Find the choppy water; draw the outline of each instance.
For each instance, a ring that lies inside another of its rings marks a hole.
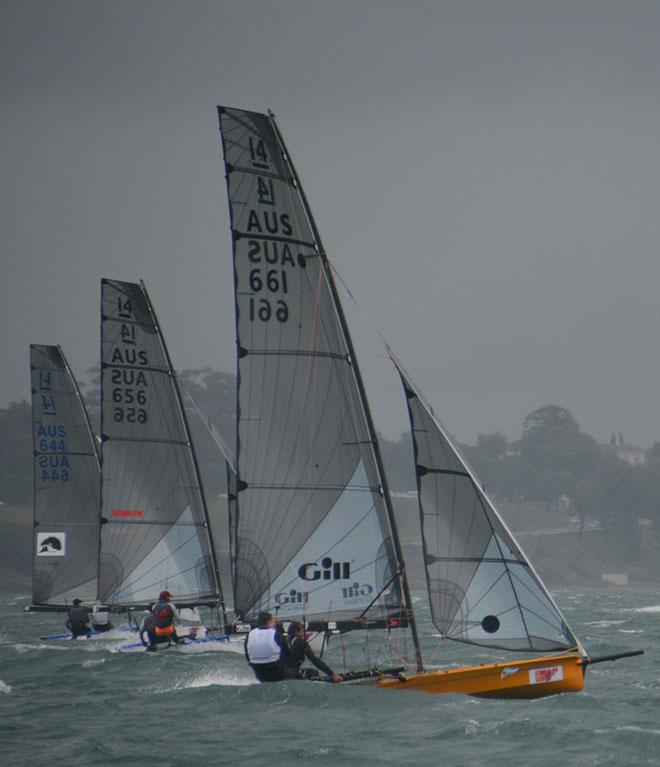
[[[574,630],[592,655],[643,648],[645,656],[595,666],[588,672],[585,691],[532,701],[487,701],[457,695],[441,696],[297,682],[257,685],[240,655],[219,651],[208,645],[154,654],[116,652],[116,641],[40,641],[39,635],[60,629],[61,616],[22,613],[27,598],[0,598],[0,764],[36,767],[56,765],[146,765],[171,766],[295,764],[324,765],[540,765],[544,767],[607,765],[660,765],[660,593],[560,593],[556,597]],[[456,646],[439,651],[436,661],[455,660],[466,650]],[[342,654],[337,644],[326,657],[341,671]],[[432,643],[430,627],[421,625]]]

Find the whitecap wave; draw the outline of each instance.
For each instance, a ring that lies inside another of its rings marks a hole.
[[[6,684],[4,681],[0,680],[0,693],[9,693],[13,690],[12,689],[11,685]]]
[[[149,690],[157,694],[167,693],[176,690],[194,689],[215,686],[239,687],[257,685],[258,681],[253,677],[249,677],[242,674],[238,674],[228,671],[212,671],[192,678],[179,680],[172,686],[154,689]]]
[[[88,668],[103,664],[106,662],[104,658],[101,659],[87,660],[82,663],[83,668]]]
[[[660,605],[655,605],[651,606],[637,608],[633,608],[633,611],[639,613],[660,613]]]
[[[591,626],[595,627],[604,628],[616,625],[620,625],[626,623],[626,620],[601,620],[597,621],[593,621],[585,622],[582,624],[586,626]]]
[[[610,730],[601,729],[595,730],[595,734],[607,734],[613,732],[631,732],[640,733],[653,736],[660,736],[660,729],[649,728],[633,725],[625,725],[610,729]]]

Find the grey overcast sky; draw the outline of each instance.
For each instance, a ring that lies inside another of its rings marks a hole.
[[[146,281],[176,366],[235,370],[230,240],[215,104],[274,112],[303,181],[331,260],[364,310],[391,344],[445,423],[462,442],[498,430],[515,439],[526,414],[549,401],[572,409],[584,429],[602,442],[614,427],[631,443],[646,446],[660,439],[660,2],[410,0],[129,1],[0,0],[1,341],[0,405],[29,396],[28,343],[60,343],[79,377],[97,361],[100,277]],[[405,428],[404,408],[381,372],[383,356],[357,316],[353,318],[380,430],[394,438]]]

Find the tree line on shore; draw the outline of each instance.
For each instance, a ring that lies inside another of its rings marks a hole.
[[[660,442],[647,451],[645,464],[632,466],[617,456],[612,447],[599,445],[594,438],[582,431],[574,415],[565,408],[550,403],[530,413],[523,419],[521,439],[513,441],[501,433],[479,434],[475,445],[459,445],[461,452],[475,472],[484,490],[495,500],[543,504],[547,510],[562,509],[579,518],[582,526],[593,519],[603,528],[621,531],[633,546],[639,545],[641,531],[650,524],[655,534],[660,534]],[[235,379],[233,375],[205,368],[200,370],[184,370],[178,375],[181,388],[192,396],[196,405],[189,413],[189,422],[206,493],[209,497],[225,492],[225,462],[200,413],[224,436],[227,444],[233,444],[235,397]],[[0,409],[0,500],[6,503],[30,506],[32,501],[32,453],[30,404],[24,400]],[[410,436],[404,433],[398,441],[380,440],[391,488],[395,491],[414,490],[415,482]],[[98,369],[91,369],[81,387],[94,428],[99,429]]]

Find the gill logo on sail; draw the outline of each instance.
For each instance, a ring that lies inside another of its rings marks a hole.
[[[283,591],[276,594],[274,600],[277,605],[294,604],[306,604],[308,601],[308,592],[302,592],[295,589],[291,589],[288,591]]]
[[[316,562],[306,563],[300,566],[298,570],[298,575],[301,579],[309,581],[324,580],[337,580],[350,579],[350,562],[335,562],[329,557],[325,557],[321,560],[320,565]]]

